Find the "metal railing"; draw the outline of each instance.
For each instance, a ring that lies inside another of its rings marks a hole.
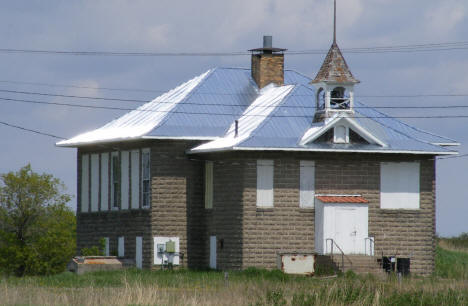
[[[374,256],[374,238],[372,237],[368,237],[364,238],[364,247],[365,255],[370,256]],[[369,253],[368,250],[368,248],[369,249]],[[369,248],[368,247],[369,245]]]
[[[331,245],[330,252],[331,250],[330,254],[333,260],[334,254],[333,249],[334,251],[334,246],[340,251],[341,255],[341,268],[342,272],[345,272],[344,259],[346,258],[347,261],[349,261],[351,267],[352,265],[352,261],[345,255],[343,251],[334,240],[335,239],[329,238],[327,238],[326,241],[325,246],[326,244],[326,252],[324,253],[327,253],[328,245],[328,241],[331,241]]]

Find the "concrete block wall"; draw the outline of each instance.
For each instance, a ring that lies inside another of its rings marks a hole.
[[[299,207],[299,160],[314,160],[316,168],[315,177],[315,192],[323,194],[360,194],[369,201],[369,235],[375,238],[375,256],[394,256],[411,258],[411,271],[416,274],[429,275],[434,270],[435,240],[435,163],[432,157],[417,155],[398,156],[394,155],[299,153],[286,155],[279,153],[238,153],[212,155],[207,158],[215,161],[214,191],[215,197],[213,212],[217,225],[207,222],[208,231],[212,234],[227,232],[229,227],[228,222],[237,217],[238,209],[242,209],[242,237],[236,238],[242,245],[242,269],[252,266],[270,268],[276,268],[276,253],[297,251],[309,252],[314,251],[315,209],[304,209]],[[420,210],[380,210],[380,163],[390,161],[420,161]],[[256,163],[257,159],[274,159],[274,208],[256,208]],[[227,269],[239,267],[223,261],[218,255],[218,268]],[[236,199],[227,205],[225,199]],[[235,203],[240,197],[242,198],[235,209]],[[230,188],[222,188],[230,183]]]

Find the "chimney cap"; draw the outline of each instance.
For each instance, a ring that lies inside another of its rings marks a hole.
[[[263,47],[261,48],[257,48],[248,50],[248,51],[253,52],[257,52],[269,54],[274,53],[283,52],[287,50],[288,49],[280,48],[276,48],[272,47],[272,36],[266,35],[264,35],[263,38]]]

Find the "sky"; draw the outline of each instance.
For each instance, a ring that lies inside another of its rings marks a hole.
[[[138,52],[240,52],[262,46],[262,35],[273,35],[273,46],[296,50],[327,50],[331,44],[333,23],[333,0],[303,0],[169,1],[117,0],[69,1],[17,0],[0,2],[0,49]],[[87,56],[52,54],[6,53],[0,51],[0,121],[68,138],[101,126],[122,115],[126,111],[79,108],[16,102],[2,98],[131,108],[140,104],[133,102],[109,101],[22,94],[6,91],[17,91],[139,100],[151,100],[160,94],[214,67],[250,67],[250,56],[157,57]],[[343,52],[351,71],[361,82],[355,89],[357,99],[371,106],[423,106],[468,105],[467,97],[446,96],[406,98],[400,97],[375,98],[365,96],[378,95],[453,95],[468,94],[468,49],[431,52],[398,52],[363,54]],[[465,41],[468,36],[468,0],[337,0],[337,40],[342,49],[365,47],[392,46]],[[30,162],[35,171],[51,173],[63,181],[69,193],[75,196],[70,205],[76,207],[76,149],[55,147],[56,139],[0,125],[0,173],[15,171]],[[441,160],[437,162],[436,212],[437,232],[444,237],[468,231],[468,157]],[[417,127],[454,139],[461,143],[460,154],[468,153],[468,118],[416,119],[401,119]],[[326,54],[286,54],[285,67],[314,77]],[[385,113],[396,116],[468,115],[468,109],[388,109]]]

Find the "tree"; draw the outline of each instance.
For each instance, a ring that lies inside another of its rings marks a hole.
[[[18,275],[49,274],[63,271],[67,263],[75,253],[76,241],[76,219],[72,210],[65,205],[70,201],[71,197],[63,192],[65,186],[58,179],[49,174],[39,174],[32,171],[31,166],[27,165],[16,172],[11,172],[0,175],[0,270]]]

